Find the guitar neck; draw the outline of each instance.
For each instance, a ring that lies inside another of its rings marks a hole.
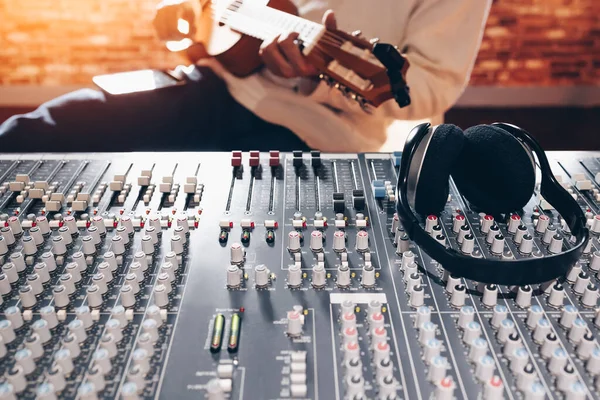
[[[257,4],[248,0],[235,0],[222,10],[217,10],[216,16],[218,21],[243,34],[254,37],[261,40],[267,40],[281,34],[285,34],[291,32],[297,32],[304,46],[304,54],[308,54],[323,35],[326,29],[323,25],[307,20],[285,12],[263,5]]]

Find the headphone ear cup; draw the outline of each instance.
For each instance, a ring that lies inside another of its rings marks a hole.
[[[443,124],[435,128],[426,151],[420,170],[415,192],[415,209],[417,213],[422,215],[439,214],[443,209],[447,201],[449,190],[449,178],[451,169],[455,161],[461,153],[463,147],[464,135],[462,130],[457,126],[450,124]]]
[[[490,125],[479,125],[464,130],[464,145],[461,156],[457,160],[451,173],[454,180],[460,192],[469,202],[482,211],[492,214],[516,211],[522,209],[530,199],[533,193],[535,184],[535,171],[534,162],[528,150],[513,135],[499,127]]]

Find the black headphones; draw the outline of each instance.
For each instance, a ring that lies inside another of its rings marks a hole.
[[[428,122],[415,127],[407,139],[402,155],[396,193],[396,207],[399,218],[408,236],[430,256],[437,261],[448,271],[457,276],[480,282],[510,285],[521,285],[546,282],[564,275],[578,261],[589,238],[585,215],[578,204],[556,179],[552,173],[547,157],[537,141],[528,133],[517,126],[501,123],[474,126],[463,131],[455,125],[443,124],[434,129]],[[450,176],[465,199],[474,207],[492,215],[521,211],[529,201],[535,189],[535,157],[541,171],[541,194],[561,215],[575,239],[570,248],[562,253],[550,256],[526,258],[510,261],[503,261],[472,257],[440,243],[421,227],[421,221],[412,209],[422,217],[437,215],[443,210],[448,198]]]

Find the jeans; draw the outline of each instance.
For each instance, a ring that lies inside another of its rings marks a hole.
[[[264,121],[235,101],[227,90],[226,84],[208,67],[196,67],[188,77],[188,84],[167,89],[113,96],[91,89],[83,89],[61,96],[42,105],[34,111],[26,114],[13,116],[0,126],[0,152],[108,152],[151,151],[184,151],[279,150],[283,151],[308,150],[307,145],[288,129]]]

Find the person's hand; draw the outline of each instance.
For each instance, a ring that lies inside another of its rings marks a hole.
[[[195,34],[195,13],[190,0],[162,0],[157,6],[156,13],[153,22],[154,27],[160,40],[167,41],[178,41]],[[188,22],[188,32],[181,32],[179,29],[179,20],[181,19]]]
[[[278,76],[287,78],[316,76],[318,72],[316,68],[308,63],[296,42],[300,34],[295,32],[284,35],[279,35],[269,41],[263,42],[259,52],[266,67],[273,73]],[[323,15],[323,23],[328,30],[337,29],[337,25],[333,11],[329,10]]]

